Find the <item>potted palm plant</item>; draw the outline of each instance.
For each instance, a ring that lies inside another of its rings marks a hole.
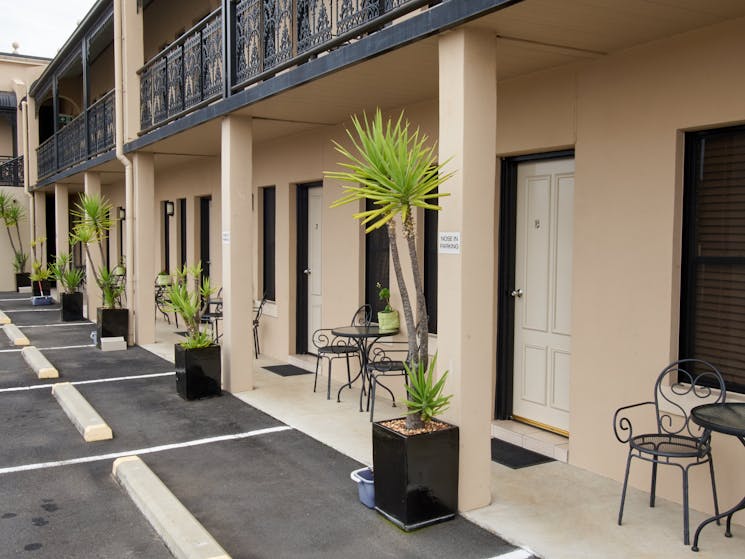
[[[50,282],[51,272],[41,261],[40,256],[44,251],[44,244],[46,241],[46,237],[40,237],[31,241],[32,257],[32,270],[30,276],[32,284],[32,303],[34,306],[45,305],[49,305],[54,302],[51,296],[51,287]]]
[[[354,214],[368,232],[384,226],[387,230],[392,260],[403,309],[407,338],[410,382],[407,388],[407,414],[405,418],[373,423],[373,461],[376,509],[403,529],[410,530],[454,517],[457,507],[458,469],[458,427],[432,417],[447,407],[450,397],[442,394],[447,373],[435,380],[436,359],[429,363],[428,346],[428,321],[414,215],[416,210],[440,210],[436,199],[448,195],[437,190],[453,173],[442,173],[444,163],[438,163],[436,146],[428,144],[428,138],[410,125],[402,113],[395,122],[389,119],[385,124],[379,108],[372,119],[352,117],[354,131],[347,130],[352,145],[351,150],[334,141],[336,151],[344,157],[343,171],[327,172],[326,177],[343,181],[344,195],[333,203],[332,208],[372,200],[372,208]],[[397,241],[397,226],[400,226],[407,247],[416,306],[415,313],[409,296],[410,290],[402,270]]]
[[[85,275],[84,270],[73,266],[71,255],[67,253],[64,253],[56,256],[55,261],[50,267],[50,271],[64,291],[60,294],[61,310],[61,317],[62,321],[72,321],[83,320],[83,294],[79,291],[79,287],[82,283]]]
[[[166,287],[166,307],[168,311],[179,313],[186,327],[187,334],[185,340],[174,347],[177,391],[180,396],[187,400],[221,395],[221,347],[214,342],[210,333],[202,329],[201,317],[207,301],[214,291],[207,276],[202,279],[202,269],[200,261],[196,266],[185,266],[176,272],[174,281]]]
[[[124,283],[121,277],[110,270],[106,263],[104,246],[108,239],[108,234],[116,222],[111,218],[112,206],[106,198],[99,195],[83,194],[71,213],[75,221],[70,236],[72,243],[80,242],[83,246],[88,260],[92,267],[93,277],[102,294],[102,306],[97,309],[97,347],[101,348],[101,339],[105,337],[121,337],[128,340],[129,318],[128,310],[122,307],[121,296],[124,290]],[[98,252],[98,261],[92,257],[91,247]]]
[[[31,286],[30,274],[25,270],[28,259],[28,255],[24,252],[19,223],[24,219],[25,215],[23,207],[19,205],[16,199],[12,196],[0,190],[0,218],[4,222],[13,254],[13,260],[12,264],[14,269],[15,275],[16,291],[23,287],[27,287]]]

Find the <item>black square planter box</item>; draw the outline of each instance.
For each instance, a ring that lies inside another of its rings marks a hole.
[[[31,286],[30,273],[28,272],[21,273],[15,273],[16,291],[18,291],[22,287],[27,287]]]
[[[175,344],[175,364],[177,392],[183,399],[190,400],[221,395],[221,348],[218,344],[203,348],[185,349],[179,344]]]
[[[31,285],[32,285],[32,292],[33,296],[41,296],[43,291],[43,295],[51,295],[51,285],[49,280],[41,280],[41,282],[37,281],[33,281]]]
[[[102,337],[123,337],[126,343],[128,340],[128,318],[129,316],[128,309],[111,309],[98,307],[97,310],[97,334],[96,345],[100,350]]]
[[[61,303],[61,317],[62,321],[76,321],[83,320],[83,296],[82,292],[77,292],[73,293],[63,293],[60,295]]]
[[[457,512],[458,500],[459,443],[459,427],[448,424],[448,429],[415,435],[403,435],[377,422],[373,424],[373,462],[376,509],[399,527],[408,531],[453,518]]]

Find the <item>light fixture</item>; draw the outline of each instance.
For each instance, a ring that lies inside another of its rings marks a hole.
[[[167,216],[171,217],[173,216],[175,212],[174,203],[173,201],[166,201],[165,204],[165,212]]]
[[[124,220],[126,219],[126,213],[125,208],[121,207],[118,207],[118,219],[123,221]]]

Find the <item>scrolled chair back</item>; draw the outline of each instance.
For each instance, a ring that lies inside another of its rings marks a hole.
[[[355,326],[369,326],[371,322],[372,318],[372,309],[370,304],[364,304],[357,309],[354,314],[351,321],[350,325]]]
[[[703,433],[703,429],[692,421],[690,412],[692,408],[703,404],[722,403],[726,398],[726,388],[724,380],[719,370],[709,362],[698,359],[683,359],[672,363],[661,371],[655,384],[655,404],[658,432],[699,438]]]

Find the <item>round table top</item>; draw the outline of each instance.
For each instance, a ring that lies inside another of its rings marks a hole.
[[[332,328],[332,333],[337,336],[356,338],[364,338],[392,336],[398,333],[398,329],[388,330],[382,330],[376,325],[360,326],[357,325],[353,326],[344,326]]]
[[[691,416],[694,422],[702,427],[715,431],[740,437],[745,437],[745,403],[719,403],[717,404],[707,404],[695,407],[691,411]]]

